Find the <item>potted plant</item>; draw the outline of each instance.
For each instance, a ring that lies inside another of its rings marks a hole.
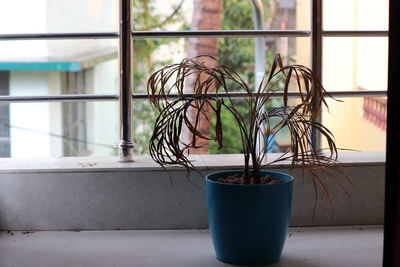
[[[322,105],[327,105],[323,97],[328,94],[309,68],[301,65],[283,65],[278,53],[273,62],[269,75],[265,77],[255,91],[240,76],[227,66],[219,64],[212,56],[201,56],[184,60],[178,64],[168,65],[152,74],[149,79],[147,88],[151,104],[159,113],[156,119],[149,147],[152,158],[163,167],[170,165],[180,165],[190,170],[195,170],[194,166],[188,157],[188,149],[198,146],[199,140],[210,140],[209,136],[203,134],[199,128],[201,117],[210,123],[215,134],[215,140],[221,148],[224,144],[221,114],[225,108],[233,117],[238,126],[238,142],[242,143],[244,162],[242,170],[228,170],[209,174],[206,178],[206,192],[209,226],[217,258],[221,261],[238,264],[261,264],[274,262],[280,259],[288,229],[291,205],[293,177],[287,174],[269,171],[264,168],[278,161],[290,160],[292,167],[299,166],[312,172],[315,178],[317,169],[333,166],[337,158],[337,151],[333,137],[330,131],[316,120]],[[285,128],[290,133],[291,144],[290,150],[275,160],[266,162],[268,148],[258,145],[266,140],[271,140],[268,135],[275,135]],[[313,146],[311,138],[312,128],[327,140],[328,150],[325,154]],[[239,112],[234,91],[239,92],[246,102],[249,112],[245,117]],[[268,108],[268,104],[277,91],[281,92],[283,102],[282,106]],[[299,101],[288,101],[289,87],[295,87],[302,94]],[[184,94],[184,86],[192,86],[193,94]],[[181,137],[184,130],[192,135],[189,139]],[[171,98],[171,94],[177,94],[180,98]],[[214,119],[209,118],[212,112]]]

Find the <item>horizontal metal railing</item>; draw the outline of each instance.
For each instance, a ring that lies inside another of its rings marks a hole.
[[[155,38],[203,38],[244,37],[311,37],[311,31],[307,30],[195,30],[191,31],[132,31],[132,38],[136,39]],[[43,40],[84,39],[116,39],[120,36],[118,32],[86,32],[84,33],[32,33],[10,34],[0,34],[0,41],[19,40]],[[323,37],[388,37],[388,31],[331,31],[327,30],[322,32]]]
[[[5,95],[0,96],[0,103],[25,102],[68,102],[89,101],[116,101],[120,98],[115,94],[104,94],[100,95],[96,94],[71,94],[69,95],[56,95],[34,96],[3,96]]]
[[[72,94],[70,95],[59,95],[37,96],[0,96],[0,103],[42,102],[67,102],[90,101],[116,101],[120,98],[115,94],[92,95],[86,94]],[[372,97],[383,97],[387,96],[387,91],[379,90],[365,90],[361,91],[355,90],[349,90],[345,91],[329,91],[328,94],[336,98]],[[233,92],[228,94],[230,98],[243,98],[249,95],[243,92]],[[132,94],[132,100],[148,100],[149,96],[146,94]],[[171,99],[177,99],[183,97],[189,97],[194,95],[192,94],[186,94],[180,95],[176,94],[172,94],[168,97]],[[213,97],[228,98],[227,93],[209,93],[209,96]],[[289,98],[296,98],[300,97],[300,93],[295,91],[287,93]],[[284,95],[282,92],[274,92],[271,98],[278,98]]]
[[[133,39],[156,38],[202,38],[237,37],[301,37],[307,37],[311,36],[311,31],[303,30],[192,30],[188,31],[136,31],[132,32]]]
[[[326,31],[322,31],[322,36],[325,37],[388,37],[388,31],[361,31],[363,30],[357,31],[330,31],[324,30]]]
[[[215,38],[220,37],[258,37],[263,36],[286,37],[307,37],[311,35],[311,32],[306,30],[195,30],[191,31],[131,31],[132,38],[136,39],[153,38],[190,38],[213,37]],[[90,33],[33,33],[25,34],[27,33],[15,34],[0,34],[0,40],[28,40],[59,39],[115,39],[119,37],[119,32],[92,32]]]
[[[338,98],[345,98],[364,97],[368,97],[387,96],[387,92],[385,91],[373,90],[353,91],[347,90],[349,91],[331,91],[327,93],[333,97]],[[211,93],[207,94],[211,97],[228,98],[243,98],[248,97],[248,94],[244,92],[232,92],[228,94],[224,93]],[[146,94],[134,94],[133,97],[134,100],[146,100],[150,97]],[[189,97],[194,95],[192,94],[186,94],[180,95],[176,94],[169,95],[169,99],[176,99],[184,97]],[[299,98],[301,94],[297,91],[292,91],[287,94],[289,98]],[[280,98],[284,96],[284,92],[273,92],[271,98]],[[253,96],[262,95],[267,95],[264,93],[256,94],[258,93],[253,93]],[[155,96],[158,97],[160,96]]]
[[[94,32],[92,33],[33,33],[25,34],[27,33],[15,34],[0,34],[0,41],[15,40],[28,40],[59,39],[115,39],[119,37],[119,32]]]

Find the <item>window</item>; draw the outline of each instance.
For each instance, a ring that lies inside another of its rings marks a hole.
[[[136,144],[135,154],[145,153],[154,116],[145,96],[146,81],[152,71],[165,64],[179,61],[184,57],[206,54],[215,55],[223,62],[232,66],[246,77],[250,84],[255,84],[256,60],[265,59],[264,69],[268,69],[268,65],[274,53],[280,52],[287,63],[296,63],[310,66],[320,75],[327,90],[345,103],[329,101],[331,109],[322,113],[321,120],[334,132],[339,147],[363,150],[383,150],[385,138],[385,106],[387,66],[387,1],[378,4],[374,1],[344,1],[300,0],[264,0],[260,1],[238,0],[176,0],[172,1],[146,0],[119,1],[125,5],[131,5],[132,25],[121,32],[120,57],[125,66],[118,108],[118,15],[118,1],[104,0],[67,1],[57,0],[19,1],[2,1],[0,16],[0,157],[23,157],[96,156],[117,155],[113,146],[119,138],[123,140],[120,144],[128,154],[132,137]],[[233,138],[224,151],[217,151],[211,143],[205,153],[239,153]],[[274,141],[274,152],[285,150],[289,144],[284,133]],[[131,96],[130,78],[133,82],[133,106],[127,100]],[[255,52],[255,43],[260,41],[264,49]],[[354,136],[350,136],[343,126],[352,130]],[[118,109],[122,115],[118,123]],[[20,5],[30,12],[21,11]]]
[[[325,111],[322,116],[323,122],[332,130],[335,135],[338,147],[355,149],[363,151],[370,150],[385,150],[386,134],[386,102],[388,55],[388,25],[389,1],[341,1],[323,1],[323,8],[323,83],[330,90],[340,91],[344,90],[356,92],[361,97],[347,98],[341,98],[342,103],[330,101],[331,107],[330,112]],[[376,91],[376,96],[364,97],[359,92],[366,93]],[[351,135],[347,130],[351,128]]]
[[[14,0],[12,1],[0,1],[0,92],[1,98],[0,133],[0,156],[17,158],[22,157],[99,156],[113,155],[117,153],[113,145],[118,139],[118,106],[117,102],[118,86],[118,1],[106,0],[74,0],[68,1],[54,0]],[[107,131],[100,130],[106,123]]]

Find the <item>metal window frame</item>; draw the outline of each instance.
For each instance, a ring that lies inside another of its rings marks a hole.
[[[120,73],[119,86],[119,118],[120,140],[117,146],[119,148],[120,162],[129,162],[133,161],[133,152],[134,144],[132,138],[132,79],[131,66],[132,40],[131,27],[132,23],[131,19],[132,17],[132,0],[119,0],[119,17],[120,21],[119,34],[119,69]]]
[[[400,158],[398,155],[398,149],[400,145],[398,121],[398,115],[400,112],[400,108],[398,101],[400,94],[398,87],[400,80],[398,67],[398,63],[400,59],[400,53],[398,48],[400,44],[399,36],[400,34],[400,2],[396,0],[389,0],[389,38],[388,81],[387,122],[386,156],[385,193],[384,228],[383,249],[383,267],[389,267],[400,266],[400,175]]]
[[[120,25],[119,32],[59,33],[0,34],[0,41],[35,40],[93,39],[119,39],[119,60],[120,82],[119,95],[110,94],[104,95],[89,95],[85,94],[77,95],[22,96],[0,96],[0,102],[10,103],[15,102],[48,102],[55,101],[59,102],[78,101],[119,101],[120,125],[120,141],[118,145],[120,152],[120,162],[127,162],[132,161],[132,148],[133,150],[131,112],[132,100],[144,100],[148,98],[146,94],[132,94],[131,75],[131,64],[130,59],[132,51],[131,45],[133,39],[138,39],[151,38],[155,39],[162,38],[200,38],[245,37],[311,37],[312,47],[311,61],[313,70],[316,74],[317,78],[322,79],[322,58],[323,52],[322,45],[324,37],[388,37],[388,31],[367,31],[363,30],[357,31],[327,31],[323,30],[322,14],[322,0],[312,0],[312,9],[311,13],[312,19],[311,31],[307,30],[213,30],[191,31],[130,31],[132,13],[131,15],[131,0],[119,0],[120,11],[119,13]],[[364,91],[330,91],[329,94],[335,97],[355,97],[386,96],[388,91],[369,90]],[[313,140],[316,145],[319,143],[318,136],[314,134]],[[298,92],[290,93],[290,97],[300,97]],[[242,97],[247,96],[239,93],[235,97]],[[273,97],[280,97],[281,93],[276,93]],[[219,97],[224,97],[223,94],[218,94]],[[181,96],[175,95],[176,99]]]
[[[81,32],[79,33],[33,33],[25,34],[27,33],[15,34],[0,34],[0,41],[24,40],[53,40],[76,39],[114,39],[119,38],[119,32]]]
[[[313,70],[313,74],[318,80],[322,82],[322,65],[323,49],[322,51],[323,39],[322,35],[323,29],[323,13],[322,0],[313,0],[312,3],[312,20],[311,18],[312,23],[311,27],[312,31],[311,43],[311,59],[312,63],[311,69]],[[311,133],[312,142],[313,146],[318,148],[321,147],[321,138],[320,134],[316,130],[314,126]],[[315,107],[318,105],[321,96],[319,96],[314,100],[313,107]],[[322,111],[316,119],[318,122],[322,122]]]
[[[312,35],[312,31],[308,30],[193,30],[191,31],[131,31],[132,39],[160,38],[200,38],[245,37],[309,37]],[[79,33],[55,33],[5,34],[0,34],[0,41],[33,40],[54,40],[77,39],[118,39],[120,36],[118,32],[81,32]],[[370,31],[362,30],[356,31],[342,30],[338,31],[328,30],[322,30],[322,37],[388,37],[388,31]]]
[[[131,31],[132,39],[160,38],[195,38],[240,37],[309,37],[312,35],[312,31],[308,30],[193,30],[191,31]],[[118,32],[80,32],[78,33],[54,33],[4,34],[0,34],[0,41],[31,40],[54,40],[77,39],[118,39],[120,35]],[[322,30],[322,37],[388,37],[388,31],[381,30],[383,31],[349,30],[341,30],[337,31],[329,30]]]
[[[17,103],[40,102],[68,102],[91,101],[95,102],[104,101],[118,101],[120,97],[116,94],[105,94],[101,95],[97,94],[72,94],[70,95],[59,95],[37,96],[0,96],[0,103]],[[344,91],[330,91],[326,93],[335,98],[346,98],[369,97],[383,97],[387,96],[387,90],[365,90],[361,91],[349,90]],[[230,98],[241,98],[248,97],[248,93],[238,92],[232,92],[228,94]],[[148,100],[148,94],[132,94],[132,100],[137,101],[144,100]],[[193,95],[189,93],[181,95],[175,94],[171,94],[168,96],[172,99],[177,99],[181,97],[189,97]],[[228,98],[227,93],[210,93],[211,97]],[[298,92],[288,92],[288,98],[299,98],[301,94]],[[283,96],[283,92],[274,92],[271,97],[274,98],[279,98]],[[255,97],[258,94],[254,94]]]

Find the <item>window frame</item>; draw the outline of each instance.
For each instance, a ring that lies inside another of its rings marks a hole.
[[[220,37],[311,37],[311,55],[312,69],[318,79],[322,80],[322,73],[323,37],[388,37],[388,31],[379,31],[353,30],[327,31],[323,30],[323,0],[312,0],[311,23],[311,30],[228,30],[160,31],[131,31],[132,5],[131,0],[119,0],[119,17],[120,25],[119,32],[60,33],[7,34],[0,34],[0,41],[13,40],[40,40],[89,39],[119,39],[119,51],[118,55],[120,79],[119,94],[101,94],[91,95],[87,94],[71,95],[29,96],[0,96],[0,103],[29,102],[53,102],[102,101],[119,101],[119,119],[120,139],[117,145],[121,162],[133,162],[133,150],[134,146],[132,134],[132,101],[148,99],[147,94],[132,94],[131,60],[132,50],[131,44],[133,39],[154,38],[195,38]],[[366,97],[387,96],[387,90],[382,91],[378,90],[349,91],[329,91],[329,94],[335,97]],[[316,147],[320,147],[320,138],[313,130],[313,141]],[[289,97],[299,97],[299,92],[292,92]],[[281,93],[276,93],[273,97],[281,97]],[[171,96],[177,98],[179,95]],[[236,96],[240,98],[240,93]],[[223,97],[223,93],[218,95]]]

